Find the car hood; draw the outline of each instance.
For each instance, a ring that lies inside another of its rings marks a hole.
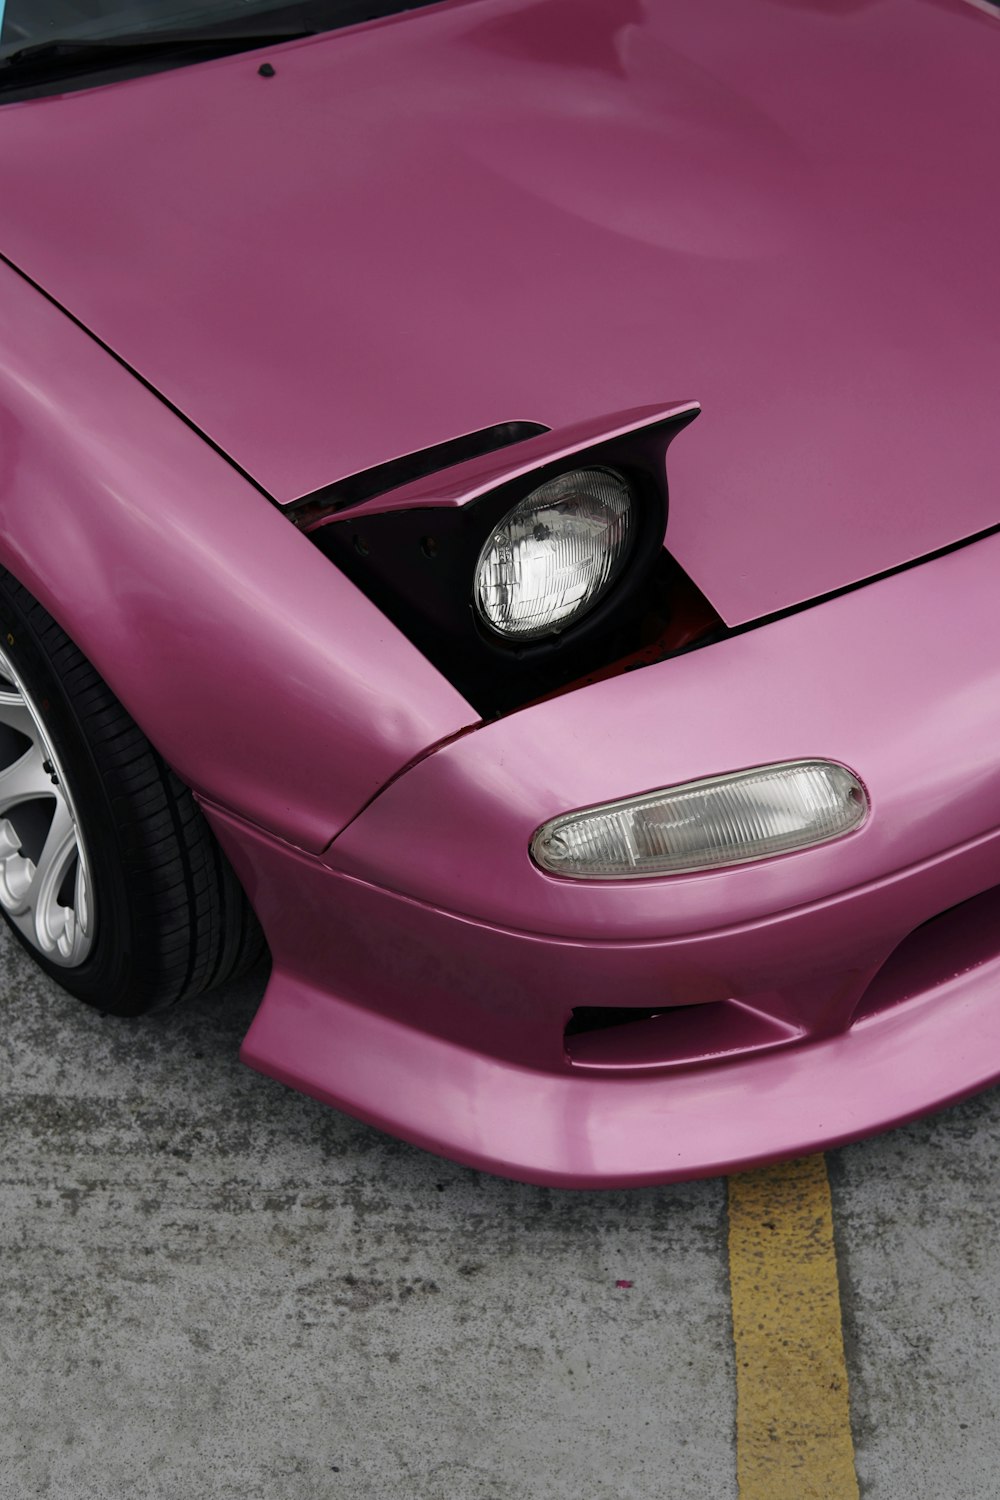
[[[959,0],[680,0],[464,0],[273,50],[274,77],[258,74],[259,53],[0,108],[0,250],[283,504],[372,464],[499,422],[526,420],[557,427],[635,405],[696,399],[703,413],[671,449],[669,546],[730,623],[746,621],[864,579],[1000,523],[1000,326],[996,247],[1000,240],[1000,23]]]

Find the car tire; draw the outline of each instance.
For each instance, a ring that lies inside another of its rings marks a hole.
[[[0,909],[16,937],[53,979],[87,1005],[118,1015],[136,1015],[188,999],[249,969],[265,951],[262,933],[244,894],[191,793],[159,755],[88,660],[38,602],[8,573],[0,568]]]

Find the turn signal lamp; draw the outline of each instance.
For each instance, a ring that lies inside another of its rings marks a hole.
[[[566,877],[597,880],[638,878],[704,871],[766,859],[837,839],[859,827],[867,815],[868,801],[860,781],[843,766],[823,760],[782,763],[692,782],[556,817],[539,828],[531,842],[531,856],[543,870]]]

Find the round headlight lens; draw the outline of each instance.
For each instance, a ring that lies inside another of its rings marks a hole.
[[[522,500],[498,525],[483,548],[477,564],[474,597],[479,616],[495,633],[522,641],[558,631],[595,606],[613,584],[626,558],[633,524],[633,501],[630,486],[614,471],[594,468],[571,471],[548,481]]]

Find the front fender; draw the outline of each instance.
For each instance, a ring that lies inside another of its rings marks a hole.
[[[428,747],[476,720],[472,709],[358,590],[338,572],[265,496],[124,366],[11,267],[0,264],[0,562],[32,592],[85,653],[164,757],[196,792],[304,848],[320,851],[397,771]]]

